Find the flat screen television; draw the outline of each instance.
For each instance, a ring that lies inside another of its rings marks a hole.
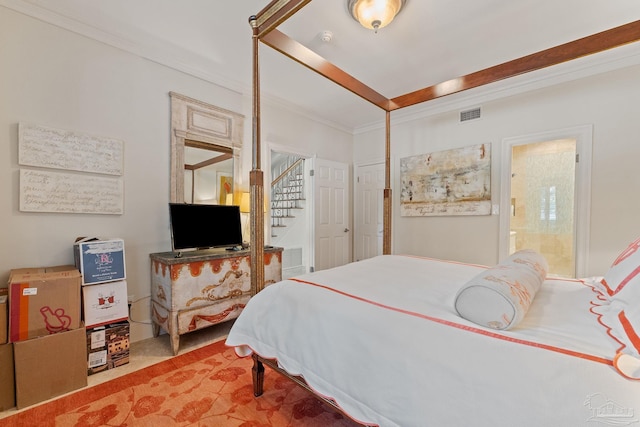
[[[179,251],[193,249],[202,249],[242,245],[242,231],[239,206],[231,205],[214,205],[169,203],[172,247],[173,251]]]

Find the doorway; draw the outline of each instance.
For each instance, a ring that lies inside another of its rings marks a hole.
[[[283,279],[313,271],[331,268],[348,263],[351,259],[351,223],[349,178],[350,174],[349,164],[321,159],[299,152],[293,152],[287,148],[270,144],[267,154],[270,167],[266,181],[274,184],[280,175],[297,171],[290,167],[300,159],[304,161],[303,171],[294,178],[296,187],[300,187],[302,198],[297,202],[294,210],[286,211],[282,223],[273,221],[281,207],[273,203],[277,200],[272,189],[264,189],[270,193],[269,214],[271,221],[269,222],[270,244],[276,246],[283,247],[282,263],[283,267]]]
[[[312,229],[312,213],[315,205],[309,181],[312,160],[310,156],[271,146],[268,152],[270,166],[269,175],[266,180],[270,185],[264,190],[268,193],[269,218],[267,231],[270,236],[270,244],[283,248],[282,259],[282,277],[285,279],[309,272],[313,264],[313,233],[308,232]]]
[[[549,276],[574,277],[583,277],[586,272],[588,249],[590,209],[590,181],[592,130],[591,125],[505,139],[503,143],[502,164],[502,183],[500,212],[500,260],[517,250],[533,249],[545,256],[549,265]]]
[[[548,263],[550,274],[565,277],[575,277],[575,223],[574,219],[575,203],[575,175],[576,143],[575,139],[563,139],[518,145],[512,148],[511,177],[510,236],[509,253],[524,249],[532,249],[544,255]]]

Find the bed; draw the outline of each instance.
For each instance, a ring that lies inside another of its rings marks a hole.
[[[630,260],[640,266],[640,260],[621,255],[604,277],[578,280],[542,277],[533,293],[514,287],[512,306],[527,305],[526,310],[514,310],[512,318],[494,319],[483,325],[483,309],[494,307],[467,290],[479,291],[504,264],[488,267],[406,255],[391,255],[391,231],[392,215],[390,112],[609,49],[640,40],[640,20],[460,77],[454,90],[443,90],[440,84],[388,99],[276,29],[312,0],[274,0],[249,20],[253,33],[252,169],[249,176],[251,203],[250,207],[252,298],[231,329],[227,342],[240,355],[254,358],[254,394],[261,395],[266,363],[362,424],[385,426],[545,426],[626,425],[640,423],[640,343],[640,282],[640,268],[628,270]],[[290,279],[264,288],[264,177],[261,167],[261,131],[259,57],[258,48],[260,41],[382,109],[385,113],[385,176],[382,256]]]
[[[538,426],[626,425],[640,422],[640,383],[618,372],[613,361],[622,347],[602,322],[602,315],[591,309],[601,303],[600,280],[575,280],[548,278],[542,282],[526,313],[514,327],[506,330],[483,326],[461,317],[456,304],[462,289],[476,278],[491,270],[487,267],[413,256],[383,255],[374,258],[286,280],[270,286],[252,298],[232,328],[226,342],[241,356],[254,355],[256,373],[260,373],[262,361],[276,362],[278,368],[361,424],[385,426]],[[254,375],[255,392],[261,393],[260,377]]]

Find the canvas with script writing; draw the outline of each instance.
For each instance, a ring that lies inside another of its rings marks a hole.
[[[20,168],[20,211],[32,212],[122,214],[124,197],[123,168],[123,142],[113,138],[90,135],[85,133],[51,128],[39,125],[19,123],[19,165],[28,167]]]

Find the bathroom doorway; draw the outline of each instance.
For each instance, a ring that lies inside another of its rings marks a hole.
[[[518,250],[532,249],[544,255],[549,265],[549,276],[572,277],[584,277],[587,262],[590,208],[590,174],[592,135],[591,125],[508,139],[503,140],[503,159],[500,226],[500,259]]]
[[[564,277],[573,277],[575,273],[575,179],[576,139],[562,139],[518,145],[512,148],[511,177],[510,232],[510,253],[523,249],[533,249],[545,256],[549,265],[549,273]]]

